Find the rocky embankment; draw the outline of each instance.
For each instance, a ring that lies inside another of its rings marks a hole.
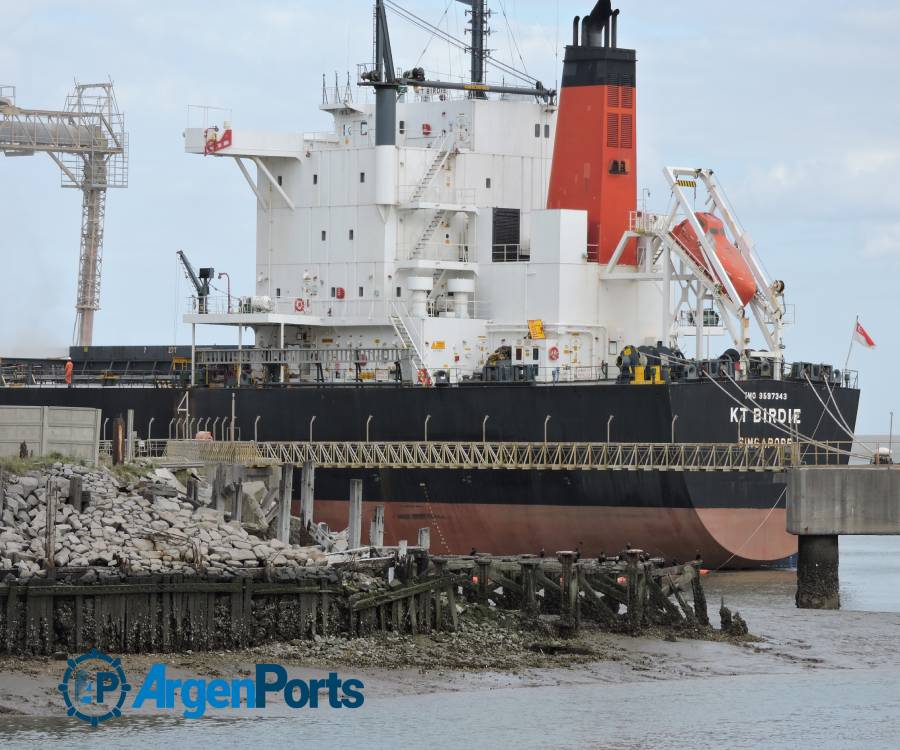
[[[319,547],[294,546],[247,531],[240,523],[228,520],[223,512],[205,505],[203,492],[197,505],[189,502],[186,489],[168,469],[148,469],[141,475],[124,481],[106,469],[59,462],[17,474],[4,473],[0,514],[0,567],[20,579],[44,575],[47,565],[45,547],[48,491],[57,493],[56,542],[53,557],[56,566],[110,568],[130,574],[236,572],[241,569],[272,566],[295,568],[327,564],[327,557]],[[71,479],[77,475],[81,480],[84,502],[81,513],[69,502]]]

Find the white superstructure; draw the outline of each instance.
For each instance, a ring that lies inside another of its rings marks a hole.
[[[473,94],[399,83],[393,135],[378,139],[375,105],[353,101],[350,88],[323,89],[322,109],[333,115],[334,128],[328,133],[278,133],[243,130],[226,121],[214,128],[190,128],[185,131],[186,152],[233,159],[257,202],[256,278],[252,294],[232,300],[210,298],[184,318],[191,324],[222,324],[253,330],[255,338],[249,354],[201,353],[199,364],[244,364],[282,381],[337,379],[389,380],[398,377],[397,362],[405,380],[458,380],[480,375],[496,350],[508,346],[513,365],[529,366],[529,378],[543,381],[596,379],[617,374],[616,360],[625,345],[678,347],[678,336],[689,330],[696,336],[698,358],[709,336],[730,333],[736,350],[749,352],[748,320],[716,258],[708,236],[701,239],[704,268],[670,235],[679,220],[697,221],[680,188],[692,175],[674,171],[672,210],[656,217],[633,211],[623,242],[637,243],[634,265],[624,265],[618,252],[611,262],[597,262],[597,246],[588,245],[588,211],[546,208],[557,116],[556,99],[507,94],[471,98]],[[780,358],[781,302],[764,286],[750,304],[760,326],[770,325],[765,344],[773,358]],[[734,241],[747,258],[752,249],[742,236]],[[693,179],[709,188],[711,184],[698,169]]]

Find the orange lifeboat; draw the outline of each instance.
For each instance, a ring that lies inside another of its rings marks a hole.
[[[705,233],[711,236],[714,242],[716,254],[739,297],[741,306],[746,305],[757,291],[757,286],[751,270],[738,249],[727,237],[723,223],[718,217],[710,213],[700,212],[695,215]],[[711,277],[721,282],[715,270],[709,267],[705,259],[697,236],[689,221],[685,220],[672,231],[673,236],[697,264],[706,269]]]

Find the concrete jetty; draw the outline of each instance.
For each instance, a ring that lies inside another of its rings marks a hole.
[[[843,535],[900,535],[900,470],[890,465],[864,465],[860,466],[823,466],[796,468],[788,472],[787,499],[787,531],[798,536],[798,571],[797,606],[803,608],[837,609],[840,605],[838,536]]]

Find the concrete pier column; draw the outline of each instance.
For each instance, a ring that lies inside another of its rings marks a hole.
[[[350,486],[349,511],[349,534],[348,545],[350,549],[358,549],[361,545],[362,498],[362,480],[358,479],[350,479]]]
[[[242,524],[243,502],[243,478],[238,478],[234,485],[234,490],[233,507],[232,520]]]
[[[382,547],[384,543],[385,513],[385,508],[384,504],[379,504],[375,506],[373,519],[370,525],[369,540],[370,545],[378,548]]]
[[[839,551],[837,535],[798,535],[798,559],[796,604],[797,608],[820,609],[840,609],[839,582]]]
[[[302,470],[301,485],[301,506],[300,511],[302,526],[306,530],[313,521],[314,495],[314,483],[315,465],[310,461],[306,461],[303,466]]]
[[[282,542],[286,544],[290,543],[290,527],[293,481],[293,465],[286,464],[281,467],[281,473],[279,485],[279,500],[277,520],[277,538]]]

